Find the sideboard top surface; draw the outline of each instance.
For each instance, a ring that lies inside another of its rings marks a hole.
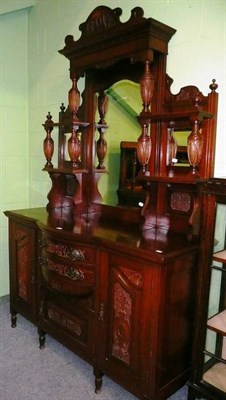
[[[172,259],[188,252],[196,252],[198,244],[189,240],[186,234],[178,233],[159,228],[141,230],[138,223],[130,224],[126,224],[116,220],[105,218],[100,215],[91,215],[76,216],[76,220],[57,217],[47,212],[45,208],[32,208],[5,212],[6,216],[18,221],[22,218],[29,225],[33,225],[41,230],[47,237],[49,234],[57,240],[70,242],[79,241],[118,251],[125,251],[132,256],[139,255],[142,260],[150,260],[161,264],[168,260]]]

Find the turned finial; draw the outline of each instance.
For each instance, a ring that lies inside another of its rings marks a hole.
[[[218,86],[217,82],[216,84],[216,79],[212,79],[212,82],[209,86],[209,87],[213,93],[214,92],[217,90]]]
[[[66,110],[65,109],[64,103],[61,103],[60,109],[62,113]]]
[[[52,122],[51,119],[52,121],[52,116],[50,112],[47,113],[49,114],[45,117],[47,118],[46,122],[49,123],[47,122]]]

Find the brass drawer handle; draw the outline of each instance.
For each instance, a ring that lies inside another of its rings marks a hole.
[[[78,261],[83,262],[85,261],[85,257],[84,250],[80,249],[78,249],[64,245],[59,243],[55,243],[50,240],[47,239],[47,243],[46,250],[50,253],[54,253],[61,257],[67,258],[73,261]]]
[[[46,259],[42,261],[42,266],[46,269],[50,271],[55,272],[60,275],[63,276],[64,276],[74,281],[82,280],[85,278],[84,274],[81,270],[66,266],[62,264],[55,263],[55,262],[49,259]]]
[[[80,271],[71,267],[69,269],[68,267],[65,274],[69,279],[74,280],[83,280],[84,278],[84,274]]]
[[[85,261],[85,259],[83,251],[79,249],[69,248],[68,248],[66,252],[66,256],[72,260],[75,261]]]

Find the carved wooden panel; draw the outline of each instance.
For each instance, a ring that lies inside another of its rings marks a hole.
[[[113,298],[113,303],[112,305],[113,309],[112,332],[112,356],[113,356],[122,361],[128,365],[131,365],[131,358],[133,353],[132,344],[135,334],[134,327],[132,322],[136,311],[135,310],[140,298],[141,290],[143,287],[143,275],[138,271],[130,268],[130,263],[124,263],[123,261],[118,263],[118,267],[115,271],[115,277],[112,288]]]
[[[29,293],[30,273],[31,267],[30,262],[31,264],[32,243],[26,230],[24,230],[20,227],[15,229],[15,235],[16,251],[17,263],[18,285],[18,294],[23,300],[28,301]]]
[[[79,318],[73,314],[73,315],[62,309],[52,304],[48,304],[47,309],[47,319],[51,321],[70,333],[76,336],[79,340],[83,342],[87,342],[87,329],[88,331],[87,323],[86,321]]]
[[[191,193],[181,192],[176,191],[171,193],[170,204],[170,206],[171,210],[175,211],[179,211],[184,213],[188,213],[190,211],[192,202]]]
[[[117,358],[123,361],[128,365],[130,361],[130,357],[129,348],[131,341],[131,318],[132,300],[130,294],[117,282],[114,287],[114,311],[113,334],[113,343],[112,354]]]

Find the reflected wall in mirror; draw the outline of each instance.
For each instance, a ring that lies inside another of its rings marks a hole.
[[[190,167],[190,166],[187,153],[187,139],[191,132],[189,131],[174,131],[174,134],[173,134],[175,141],[176,139],[177,146],[176,163],[175,161],[174,166],[177,166]]]
[[[113,85],[105,91],[108,96],[108,110],[106,116],[106,121],[108,128],[106,131],[105,138],[107,142],[107,152],[104,163],[107,173],[101,175],[98,187],[102,197],[104,204],[114,205],[118,204],[117,191],[119,184],[120,156],[120,145],[121,141],[136,141],[140,134],[141,127],[136,117],[139,115],[142,108],[142,104],[139,84],[133,82],[128,80],[122,80]],[[97,142],[99,136],[97,131],[95,139]],[[99,121],[99,116],[97,111],[96,121]],[[98,163],[96,160],[96,166]]]

